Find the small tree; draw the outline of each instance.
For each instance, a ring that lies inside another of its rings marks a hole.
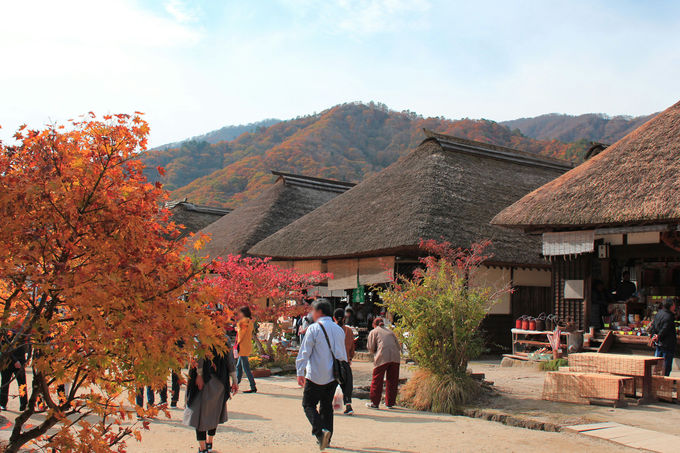
[[[125,391],[131,404],[137,385],[163,386],[170,368],[177,368],[193,348],[208,349],[218,341],[220,333],[203,308],[208,299],[194,277],[203,270],[186,253],[184,240],[177,240],[179,233],[162,206],[166,196],[160,185],[148,184],[142,173],[143,165],[136,157],[145,148],[149,125],[138,115],[105,116],[100,122],[92,113],[89,118],[63,126],[52,126],[40,131],[21,129],[15,136],[18,146],[0,146],[0,327],[4,340],[0,352],[0,366],[7,366],[11,352],[27,345],[33,346],[33,378],[27,389],[28,405],[16,419],[6,451],[15,452],[31,441],[44,450],[105,452],[124,451],[124,439],[131,434],[139,438],[143,424],[122,425],[142,409],[126,404]],[[70,391],[57,394],[59,384],[70,384]],[[188,343],[184,352],[175,343],[181,338]],[[31,426],[26,423],[37,412],[43,413]]]
[[[433,254],[421,260],[424,267],[416,271],[413,279],[400,279],[381,294],[387,308],[398,317],[397,328],[410,354],[421,370],[414,380],[405,387],[402,396],[421,409],[450,412],[475,393],[475,385],[469,377],[467,371],[468,362],[479,355],[483,347],[483,340],[479,333],[479,326],[491,307],[503,293],[510,290],[509,286],[494,288],[472,285],[482,262],[489,258],[482,253],[489,243],[473,244],[470,249],[455,249],[450,244],[424,240],[420,247]]]
[[[256,319],[261,322],[270,322],[274,328],[267,342],[263,346],[264,352],[273,357],[275,353],[272,346],[272,339],[281,332],[281,319],[302,314],[306,308],[298,302],[304,297],[305,291],[327,279],[332,278],[331,274],[316,272],[301,274],[292,269],[284,269],[271,262],[270,258],[243,257],[238,255],[229,255],[225,258],[215,260],[210,266],[211,275],[206,278],[206,284],[216,288],[219,300],[233,311],[244,305],[250,306]]]

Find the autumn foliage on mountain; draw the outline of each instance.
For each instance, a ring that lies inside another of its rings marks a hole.
[[[424,118],[413,113],[392,111],[379,104],[362,104],[352,103],[337,106],[318,114],[280,122],[253,132],[243,134],[234,140],[213,144],[195,141],[186,142],[178,148],[152,151],[143,156],[149,167],[164,166],[167,172],[162,181],[174,198],[188,197],[191,202],[220,206],[233,207],[259,194],[265,186],[274,182],[269,170],[277,170],[356,182],[386,167],[413,149],[424,139],[423,128],[460,137],[571,160],[578,160],[589,144],[584,140],[573,143],[565,143],[558,140],[535,140],[492,121],[464,119],[455,121],[442,118]]]

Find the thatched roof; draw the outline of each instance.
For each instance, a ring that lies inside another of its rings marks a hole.
[[[494,224],[516,227],[537,231],[554,229],[585,228],[661,223],[680,222],[680,126],[680,101],[568,173],[525,196],[520,201],[505,209],[492,220]]]
[[[210,235],[211,239],[201,252],[213,258],[230,254],[245,254],[253,245],[306,214],[312,211],[355,185],[350,183],[278,172],[271,172],[278,177],[274,185],[266,189],[261,195],[237,208],[214,223],[205,228],[200,232]]]
[[[232,209],[198,205],[190,202],[185,198],[181,200],[174,200],[166,203],[165,207],[169,209],[171,213],[171,220],[181,226],[181,237],[194,233],[204,228],[229,213]]]
[[[540,245],[535,238],[490,226],[489,221],[499,210],[517,200],[528,192],[560,175],[570,167],[562,161],[501,147],[426,132],[429,137],[410,154],[309,214],[255,245],[249,254],[286,259],[331,258],[392,254],[417,255],[420,239],[445,239],[458,246],[469,246],[473,242],[488,238],[495,242],[491,251],[496,256],[490,261],[512,264],[542,264]]]

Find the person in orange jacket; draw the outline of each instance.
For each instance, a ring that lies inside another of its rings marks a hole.
[[[254,327],[251,310],[248,306],[243,306],[237,311],[236,316],[237,323],[236,324],[237,337],[234,349],[236,355],[238,353],[237,367],[237,381],[240,385],[244,372],[250,383],[250,389],[242,393],[257,393],[256,384],[250,366],[248,358],[252,353],[252,339]]]

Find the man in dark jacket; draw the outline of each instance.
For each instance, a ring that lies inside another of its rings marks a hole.
[[[19,411],[22,412],[26,409],[28,401],[26,382],[25,366],[30,358],[31,347],[27,344],[23,344],[10,351],[8,361],[1,373],[0,394],[0,410],[7,410],[7,406],[9,398],[9,387],[12,380],[15,379],[20,390],[19,391],[20,406]]]
[[[677,336],[675,324],[675,314],[676,304],[675,300],[669,298],[664,301],[663,307],[656,315],[650,329],[650,333],[653,342],[656,346],[655,357],[663,357],[665,361],[665,375],[669,376],[671,372],[673,359],[674,358],[677,344]]]

